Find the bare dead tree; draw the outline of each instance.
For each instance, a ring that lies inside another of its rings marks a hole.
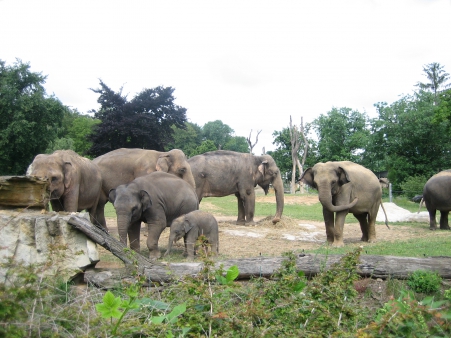
[[[296,190],[296,167],[298,167],[299,173],[299,178],[303,172],[303,166],[305,162],[307,154],[308,146],[307,140],[305,136],[303,122],[303,117],[301,117],[301,122],[299,130],[295,124],[293,127],[291,115],[290,117],[290,131],[291,151],[293,167],[292,168],[292,178],[290,186],[290,192],[295,194]],[[304,145],[304,149],[303,153],[302,164],[299,160],[298,154],[301,144],[300,138],[302,135]],[[304,193],[304,186],[302,182],[300,182],[300,193]]]
[[[252,131],[251,129],[249,137],[247,138],[247,142],[249,146],[251,155],[253,151],[253,149],[258,142],[258,136],[261,132],[263,130],[258,131],[256,136],[256,140],[254,144],[253,145],[251,139]]]

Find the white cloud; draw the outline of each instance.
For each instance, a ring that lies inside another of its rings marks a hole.
[[[272,132],[289,126],[289,115],[297,125],[302,115],[306,123],[335,107],[348,107],[374,114],[373,104],[382,101],[393,102],[402,94],[410,93],[416,81],[423,81],[422,65],[438,61],[451,73],[450,19],[451,4],[449,0],[409,0],[279,1],[112,1],[2,0],[0,4],[0,59],[10,63],[17,57],[31,64],[32,69],[48,75],[46,88],[64,103],[85,112],[97,108],[97,95],[88,88],[97,88],[99,77],[115,91],[124,85],[124,92],[132,96],[143,89],[161,85],[175,87],[176,103],[187,108],[189,121],[200,124],[219,119],[234,129],[237,135],[248,137],[250,130],[262,130],[255,151],[259,152],[263,146],[272,150]]]

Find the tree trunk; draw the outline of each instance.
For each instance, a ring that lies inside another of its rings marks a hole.
[[[68,223],[83,232],[94,241],[108,250],[124,262],[126,266],[136,266],[139,272],[145,274],[150,281],[157,282],[167,282],[176,280],[186,275],[195,275],[202,269],[202,262],[172,263],[163,263],[149,260],[143,256],[137,253],[130,254],[130,250],[126,250],[125,246],[108,234],[85,219],[72,215]],[[364,277],[405,279],[416,270],[434,271],[444,278],[451,279],[451,257],[446,256],[418,258],[389,256],[361,255],[358,267],[358,274]],[[280,268],[285,257],[258,257],[243,259],[233,259],[215,262],[216,267],[223,265],[225,270],[234,265],[239,269],[239,279],[248,279],[252,277],[263,277],[270,278],[275,271]],[[344,255],[299,254],[296,265],[298,271],[303,271],[307,277],[313,276],[325,269],[329,269],[331,265],[338,262]],[[95,279],[95,270],[87,273],[90,278]]]

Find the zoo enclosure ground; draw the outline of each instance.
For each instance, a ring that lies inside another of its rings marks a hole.
[[[304,250],[313,250],[325,246],[326,238],[324,222],[298,219],[283,216],[281,222],[272,225],[272,215],[265,217],[255,217],[256,226],[244,226],[235,224],[236,216],[223,216],[215,205],[210,202],[211,198],[205,198],[200,205],[200,209],[212,213],[219,222],[219,247],[220,255],[217,259],[244,258],[260,256],[279,256],[288,251],[300,252]],[[430,231],[427,222],[422,226],[396,225],[388,228],[382,223],[376,223],[377,242],[393,242],[415,238],[433,236],[438,236],[436,232]],[[354,247],[361,246],[370,248],[373,244],[360,241],[361,231],[358,223],[345,223],[344,230],[344,242],[346,246]],[[319,203],[317,195],[285,195],[285,204],[300,206]],[[123,266],[119,260],[115,262],[105,257],[111,253],[101,251],[101,260],[96,267],[106,267],[112,264]],[[170,228],[166,228],[160,237],[159,246],[162,253],[166,251]],[[270,195],[258,195],[255,203],[273,203],[275,212],[275,197]],[[116,219],[107,217],[107,224],[112,235],[118,237]],[[143,225],[141,232],[141,253],[146,256],[148,252],[146,246],[146,229]],[[171,255],[182,258],[183,246],[183,240],[179,240],[174,247]],[[349,214],[345,220],[354,219],[353,215]]]

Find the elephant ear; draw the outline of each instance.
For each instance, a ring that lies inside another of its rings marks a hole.
[[[314,177],[312,168],[309,168],[305,170],[299,179],[298,182],[302,181],[306,183],[308,185],[314,188],[315,188]]]
[[[258,170],[264,177],[265,175],[266,170],[267,168],[268,162],[269,161],[265,160],[263,161],[262,161],[260,165],[258,166]]]
[[[194,223],[189,221],[189,220],[185,218],[185,220],[183,224],[185,230],[185,234],[186,234],[194,227]]]
[[[142,206],[142,212],[146,211],[147,209],[151,207],[152,204],[150,196],[147,191],[143,190],[141,190],[139,194],[140,199]]]
[[[111,189],[109,192],[108,198],[111,203],[114,204],[114,202],[116,198],[116,189]]]
[[[159,157],[156,164],[156,170],[159,171],[168,172],[169,170],[170,165],[169,162],[170,161],[169,156],[168,154],[163,154],[159,156]]]
[[[337,171],[337,175],[339,180],[339,184],[342,185],[343,185],[350,182],[351,181],[347,172],[343,167],[338,167]]]
[[[67,189],[70,187],[72,179],[74,175],[74,167],[73,167],[71,162],[64,162],[63,166],[64,182],[65,189]]]

